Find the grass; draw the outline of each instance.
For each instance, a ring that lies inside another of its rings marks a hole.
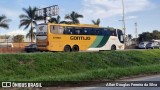
[[[120,78],[125,76],[129,76],[141,74],[160,73],[160,50],[145,50],[143,51],[114,51],[92,52],[87,52],[79,53],[81,52],[66,53],[62,52],[52,53],[39,53],[25,54],[27,53],[21,54],[0,54],[0,72],[1,70],[0,77],[0,81],[68,81],[95,80],[112,80]]]

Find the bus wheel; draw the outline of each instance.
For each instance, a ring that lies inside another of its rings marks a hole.
[[[111,48],[111,50],[116,50],[116,46],[114,45],[112,45]]]
[[[78,52],[79,50],[79,49],[78,45],[74,45],[72,48],[73,53],[74,52]]]
[[[64,48],[64,51],[67,52],[71,52],[71,47],[68,45],[67,44]]]

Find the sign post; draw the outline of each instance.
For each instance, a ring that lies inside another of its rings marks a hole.
[[[54,16],[58,15],[59,11],[59,9],[58,5],[55,5],[48,7],[36,10],[35,15],[38,17],[43,17],[44,19],[45,24],[46,22],[46,17],[53,16]]]

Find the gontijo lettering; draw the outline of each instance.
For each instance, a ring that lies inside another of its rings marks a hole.
[[[70,40],[90,40],[90,37],[86,36],[87,37],[83,36],[72,36],[71,35]]]

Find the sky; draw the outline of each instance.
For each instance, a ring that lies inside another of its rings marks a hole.
[[[19,16],[20,14],[24,14],[24,12],[21,8],[28,8],[29,6],[34,7],[43,8],[54,5],[58,5],[59,7],[59,15],[61,16],[61,20],[65,20],[64,17],[65,15],[70,13],[74,11],[84,16],[84,18],[80,19],[80,23],[88,24],[92,24],[91,20],[95,20],[99,18],[100,18],[101,21],[100,26],[106,27],[108,26],[122,29],[123,28],[122,19],[122,14],[123,9],[122,4],[122,0],[0,0],[0,15],[4,14],[8,18],[12,20],[9,24],[9,28],[8,30],[1,28],[0,29],[0,35],[7,35],[24,34],[24,35],[29,31],[27,30],[22,30],[25,28],[19,28],[20,21]],[[138,26],[137,25],[138,33],[139,34],[143,32],[151,32],[154,30],[158,30],[160,31],[160,5],[160,0],[124,0],[124,5],[126,24],[126,33],[128,34],[132,34],[133,37],[135,37],[135,22],[137,22]]]

